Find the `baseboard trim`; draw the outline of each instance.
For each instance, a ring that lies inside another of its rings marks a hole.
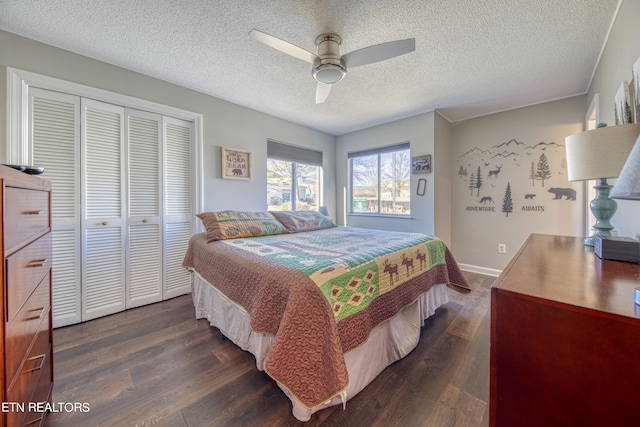
[[[497,277],[502,273],[502,270],[492,269],[484,267],[465,264],[458,263],[461,270],[476,273]]]

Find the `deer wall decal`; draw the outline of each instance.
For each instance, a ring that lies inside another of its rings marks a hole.
[[[490,170],[488,174],[488,178],[490,178],[493,176],[495,176],[497,178],[500,172],[503,165],[497,166],[496,164],[496,168],[498,168],[494,170]]]

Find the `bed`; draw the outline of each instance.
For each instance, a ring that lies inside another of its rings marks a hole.
[[[318,213],[281,212],[259,213],[225,211],[198,215],[208,232],[192,235],[183,265],[192,272],[192,295],[197,318],[205,318],[238,346],[255,355],[257,368],[266,372],[292,401],[292,414],[300,421],[308,421],[314,412],[332,405],[345,404],[375,378],[385,367],[407,355],[417,345],[424,320],[448,301],[447,285],[463,292],[471,290],[450,251],[442,241],[432,236],[414,233],[398,233],[338,226]]]

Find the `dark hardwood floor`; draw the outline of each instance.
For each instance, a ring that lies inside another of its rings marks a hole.
[[[53,402],[83,402],[85,411],[49,413],[45,427],[98,426],[168,426],[172,427],[227,426],[417,426],[488,426],[489,370],[489,324],[490,286],[495,278],[472,273],[464,273],[474,290],[466,295],[449,289],[450,302],[438,310],[422,329],[420,343],[408,356],[390,366],[359,394],[347,402],[346,411],[337,406],[319,411],[306,423],[299,422],[291,414],[291,402],[266,374],[257,370],[253,356],[222,337],[217,329],[210,327],[207,320],[196,320],[190,295],[138,308],[54,331],[55,384]]]

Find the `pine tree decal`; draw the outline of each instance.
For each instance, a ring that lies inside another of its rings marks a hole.
[[[536,178],[542,181],[542,187],[544,187],[544,183],[545,179],[549,179],[551,177],[551,173],[549,165],[545,153],[541,154],[538,162],[536,174]]]
[[[473,194],[473,192],[475,188],[474,174],[472,173],[469,180],[469,187],[468,187],[471,193],[471,197]]]
[[[532,181],[532,186],[535,186],[535,182],[536,178],[534,162],[532,160],[531,167],[529,177]]]
[[[479,165],[476,178],[475,187],[477,190],[477,196],[479,196],[479,190],[482,184],[481,171],[481,169]]]
[[[459,170],[458,175],[462,177],[466,177],[467,176],[467,172],[465,168],[461,165],[460,166]]]
[[[502,208],[502,212],[506,213],[507,218],[509,214],[509,213],[513,212],[513,203],[511,194],[510,183],[508,183],[506,188],[505,195],[503,201]]]

